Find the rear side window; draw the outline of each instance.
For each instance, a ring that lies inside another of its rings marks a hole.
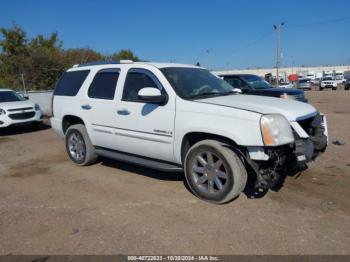
[[[82,71],[77,71],[65,72],[60,79],[55,89],[54,94],[54,95],[61,96],[74,96],[77,94],[86,78],[90,71],[88,70],[80,70]]]
[[[88,96],[91,98],[113,100],[119,75],[119,69],[103,69],[96,74],[89,88],[88,92]]]

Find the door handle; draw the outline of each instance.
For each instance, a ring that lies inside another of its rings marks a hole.
[[[92,107],[88,104],[84,105],[82,105],[81,108],[85,110],[90,110]]]
[[[120,115],[129,115],[130,113],[131,112],[126,109],[120,109],[122,110],[117,110],[117,113]]]

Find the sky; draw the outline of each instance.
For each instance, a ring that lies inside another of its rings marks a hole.
[[[276,35],[272,25],[284,22],[281,33],[281,66],[350,64],[350,0],[344,0],[273,1],[241,0],[136,0],[51,0],[2,0],[0,7],[0,27],[11,27],[14,21],[27,32],[28,39],[42,33],[47,36],[52,32],[57,32],[65,48],[89,47],[103,53],[112,53],[122,49],[130,49],[143,60],[165,62],[198,63],[210,69],[268,68],[275,66],[276,52]]]

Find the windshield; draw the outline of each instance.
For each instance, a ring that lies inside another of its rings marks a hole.
[[[272,88],[269,83],[264,80],[258,76],[254,75],[242,75],[241,77],[244,81],[248,83],[249,86],[255,89],[270,89]]]
[[[322,80],[324,80],[329,81],[334,80],[330,77],[327,77]]]
[[[233,93],[232,86],[225,81],[219,78],[211,73],[207,70],[198,68],[164,68],[160,69],[169,82],[172,86],[177,94],[181,97],[185,99],[191,99],[207,97],[214,96],[219,96],[231,94]]]
[[[21,96],[16,93],[17,92],[9,91],[0,91],[0,102],[9,102],[24,101],[25,99]]]
[[[310,82],[306,79],[301,79],[303,80],[299,80],[299,83],[306,83]]]

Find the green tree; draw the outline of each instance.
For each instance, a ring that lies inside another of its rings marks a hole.
[[[3,36],[3,38],[0,42],[1,51],[0,54],[0,86],[5,87],[17,88],[21,86],[21,81],[20,74],[24,73],[24,72],[28,65],[28,55],[26,33],[20,28],[15,23],[11,29],[0,28],[0,32]]]
[[[111,57],[112,60],[125,60],[140,61],[139,57],[138,57],[130,50],[126,50],[122,49],[117,53],[112,54]]]
[[[77,48],[73,49],[69,49],[64,52],[64,62],[66,66],[66,68],[68,68],[76,64],[84,63],[94,61],[101,61],[107,59],[103,55],[89,48]]]
[[[92,61],[115,60],[127,59],[139,62],[139,58],[130,50],[122,50],[111,55],[104,55],[89,48],[85,48],[63,49],[63,42],[59,40],[57,32],[52,33],[47,37],[40,34],[28,41],[25,31],[14,23],[12,28],[0,28],[0,34],[2,34],[2,38],[0,38],[0,87],[6,87],[21,91],[22,85],[21,75],[25,76],[24,77],[27,90],[33,90],[52,89],[62,73],[73,65]]]

